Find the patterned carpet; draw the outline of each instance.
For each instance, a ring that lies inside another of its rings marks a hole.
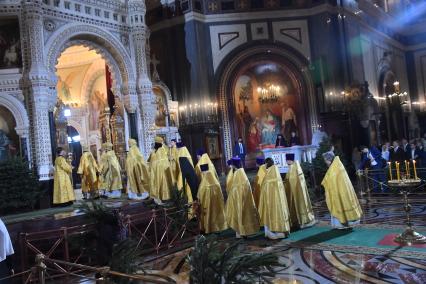
[[[332,230],[328,227],[329,215],[324,202],[319,202],[313,206],[319,222],[315,227],[295,232],[287,239],[280,241],[272,241],[264,239],[261,235],[244,241],[244,251],[274,251],[279,257],[282,267],[277,267],[273,283],[399,283],[426,283],[426,246],[410,247],[404,247],[379,244],[385,237],[403,231],[405,222],[405,213],[402,208],[402,198],[396,194],[387,196],[371,197],[362,201],[364,213],[363,223],[352,231],[342,231]],[[185,261],[190,249],[182,251],[145,263],[145,267],[174,278],[180,283],[187,283],[189,268]],[[411,196],[413,222],[419,232],[426,233],[426,195],[420,194]]]

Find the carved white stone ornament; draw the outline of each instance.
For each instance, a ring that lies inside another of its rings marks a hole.
[[[117,99],[123,103],[127,112],[136,113],[140,146],[145,155],[149,153],[155,133],[152,129],[155,117],[155,103],[151,82],[149,78],[146,58],[147,30],[145,19],[146,8],[143,0],[118,1],[110,0],[99,1],[81,0],[57,1],[26,0],[24,1],[8,1],[8,17],[19,18],[21,48],[23,67],[10,78],[0,72],[0,105],[7,107],[14,114],[17,125],[16,130],[19,136],[29,139],[31,164],[37,169],[40,180],[52,179],[52,165],[53,161],[50,137],[49,112],[53,111],[57,100],[57,85],[56,68],[58,58],[65,49],[74,45],[82,45],[96,51],[106,62],[111,72],[113,89]],[[84,84],[89,89],[98,74],[95,69],[93,75]]]

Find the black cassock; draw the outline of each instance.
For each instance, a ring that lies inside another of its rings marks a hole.
[[[196,200],[198,191],[199,182],[196,174],[194,168],[186,157],[180,157],[179,159],[179,163],[182,174],[183,182],[184,185],[187,184],[189,185],[193,199]]]

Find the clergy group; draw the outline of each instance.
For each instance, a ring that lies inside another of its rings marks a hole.
[[[251,184],[238,156],[227,161],[228,169],[225,188],[223,192],[215,167],[207,154],[202,150],[197,150],[197,163],[194,163],[188,150],[183,143],[173,140],[168,148],[161,137],[156,137],[153,149],[146,162],[134,139],[129,139],[129,149],[125,164],[127,179],[126,193],[129,199],[140,200],[151,198],[159,205],[171,200],[173,187],[184,192],[189,204],[196,200],[198,216],[201,230],[205,234],[216,233],[229,229],[234,231],[237,238],[247,237],[258,233],[263,228],[264,236],[270,239],[279,239],[287,237],[294,230],[313,226],[316,222],[306,182],[300,163],[294,159],[294,154],[286,154],[288,172],[283,179],[278,167],[271,158],[257,157],[256,162],[259,171]],[[324,161],[329,168],[322,182],[325,193],[327,206],[330,212],[332,227],[339,229],[347,229],[358,223],[363,214],[353,187],[346,171],[338,156],[331,151],[323,154]],[[120,198],[123,190],[122,169],[111,143],[103,143],[99,164],[87,147],[83,147],[83,152],[77,172],[81,177],[81,186],[84,199],[101,197]],[[66,158],[66,152],[59,147],[55,164],[53,204],[69,204],[75,200],[71,176],[73,168]],[[190,214],[191,218],[196,215]]]

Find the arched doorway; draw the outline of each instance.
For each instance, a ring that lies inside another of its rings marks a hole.
[[[311,144],[312,130],[317,124],[313,84],[307,68],[308,62],[295,51],[282,47],[265,45],[263,46],[249,47],[236,54],[232,54],[225,62],[219,81],[219,96],[222,113],[222,131],[226,160],[232,156],[232,149],[237,137],[241,136],[247,145],[248,155],[246,162],[248,167],[254,166],[255,158],[262,147],[268,147],[275,144],[276,135],[282,133],[288,140],[290,132],[294,131],[299,137],[302,144]]]
[[[8,159],[17,155],[20,155],[23,149],[20,149],[19,137],[15,130],[16,122],[12,113],[4,106],[0,105],[0,162]]]
[[[71,126],[67,126],[67,137],[69,156],[71,163],[73,167],[72,175],[73,181],[73,185],[75,189],[79,187],[81,184],[81,179],[77,173],[78,168],[82,154],[82,149],[80,141],[81,141],[81,137],[79,133],[75,128]]]

